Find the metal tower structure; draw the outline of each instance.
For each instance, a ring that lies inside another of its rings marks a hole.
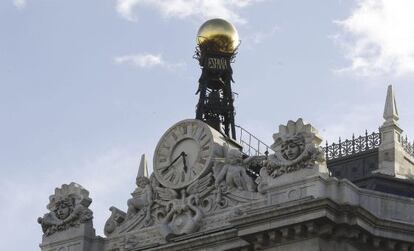
[[[203,24],[198,32],[197,43],[195,58],[199,61],[202,71],[199,81],[199,86],[196,95],[199,94],[199,99],[196,110],[196,118],[205,122],[215,129],[223,133],[234,140],[236,139],[234,99],[231,84],[233,82],[231,64],[234,60],[239,42],[237,32],[233,25],[222,19],[212,19]]]

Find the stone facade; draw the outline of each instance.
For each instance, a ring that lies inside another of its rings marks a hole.
[[[88,207],[92,201],[85,189],[74,183],[57,188],[47,208],[50,212],[38,220],[44,232],[40,248],[44,251],[101,251],[172,250],[258,250],[308,251],[407,250],[414,250],[414,199],[404,194],[393,194],[386,191],[376,191],[369,186],[362,188],[347,179],[337,179],[330,174],[321,144],[322,140],[314,127],[300,119],[281,126],[273,136],[272,152],[257,156],[245,156],[236,143],[199,121],[186,120],[169,129],[167,136],[163,137],[154,158],[158,174],[148,175],[146,158],[142,156],[132,196],[126,203],[126,210],[110,207],[111,214],[104,227],[105,238],[96,236],[92,224],[92,213]],[[400,152],[398,139],[401,132],[396,123],[398,118],[394,95],[389,88],[384,116],[386,121],[381,128],[382,142],[376,153],[378,158],[375,178],[385,176],[390,185],[401,182],[403,189],[411,186],[411,174],[414,170],[409,154]],[[214,148],[213,156],[203,156],[209,147]],[[172,154],[164,160],[164,146]],[[192,169],[197,169],[195,180],[190,179]]]

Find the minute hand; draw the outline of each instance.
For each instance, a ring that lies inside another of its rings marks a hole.
[[[176,157],[170,164],[171,165],[168,165],[163,171],[164,174],[167,170],[168,171],[169,168],[172,167],[173,164],[178,161],[179,158],[183,156],[183,153],[182,153]]]

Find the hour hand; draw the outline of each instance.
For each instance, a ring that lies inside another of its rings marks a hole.
[[[187,154],[184,152],[182,152],[183,162],[184,166],[183,170],[184,168],[184,172],[187,172],[188,167],[187,169],[186,158]]]

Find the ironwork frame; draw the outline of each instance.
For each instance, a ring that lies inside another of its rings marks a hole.
[[[229,137],[236,140],[235,118],[234,97],[231,86],[231,82],[233,82],[231,64],[234,60],[236,53],[226,53],[220,52],[215,48],[207,46],[201,47],[197,46],[194,58],[198,60],[202,69],[202,73],[199,80],[199,86],[196,94],[199,94],[199,100],[196,109],[196,118],[205,122],[217,130],[223,133]],[[209,65],[210,59],[217,59],[224,60],[226,68],[222,68],[212,69]]]
[[[414,157],[414,141],[413,143],[409,142],[408,137],[407,139],[407,135],[404,139],[402,136],[401,140],[401,144],[403,148],[407,153],[413,157]]]
[[[243,153],[249,156],[255,155],[258,156],[268,155],[269,153],[270,147],[266,144],[241,126],[236,125],[234,126],[238,129],[238,133],[239,143],[243,148]]]
[[[367,131],[365,131],[365,135],[363,136],[356,137],[353,135],[351,140],[346,139],[345,141],[341,141],[341,138],[339,138],[339,143],[334,143],[330,145],[326,141],[326,147],[323,148],[325,152],[326,158],[327,161],[351,156],[357,154],[365,152],[378,148],[381,143],[381,136],[379,132],[373,132],[369,135]]]

